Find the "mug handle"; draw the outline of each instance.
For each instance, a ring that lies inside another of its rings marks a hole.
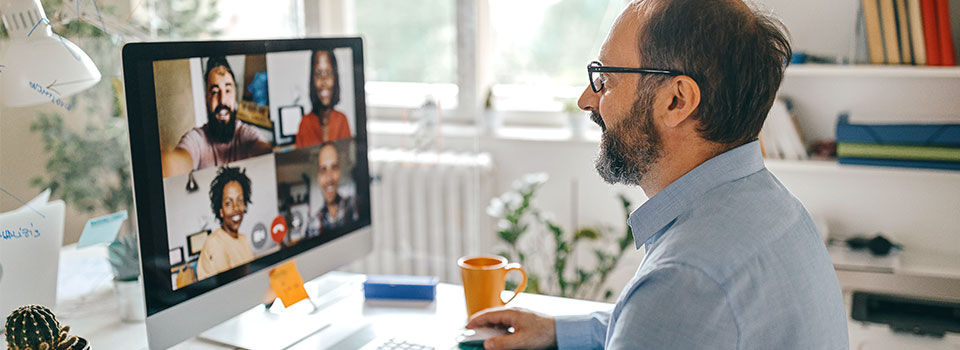
[[[519,271],[522,275],[522,281],[516,289],[514,294],[511,298],[506,301],[503,301],[501,296],[501,302],[505,305],[514,299],[519,293],[524,291],[526,287],[527,283],[527,275],[525,271],[519,263],[510,263],[505,266],[506,271],[505,275],[514,270]]]

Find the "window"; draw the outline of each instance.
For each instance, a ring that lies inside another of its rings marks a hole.
[[[354,0],[354,11],[356,27],[355,32],[363,35],[368,81],[442,83],[455,83],[456,55],[455,46],[456,29],[454,23],[455,1],[447,0],[408,0],[402,1]]]
[[[493,34],[493,47],[491,61],[494,82],[501,84],[580,86],[586,84],[585,68],[587,63],[595,59],[611,25],[620,11],[622,0],[488,0],[490,4],[490,23]]]
[[[611,25],[626,4],[625,0],[428,0],[390,1],[363,0],[332,0],[335,11],[319,11],[319,21],[340,26],[341,30],[326,28],[321,34],[346,34],[364,36],[368,103],[371,119],[407,120],[428,99],[433,99],[445,110],[464,104],[464,108],[444,114],[446,118],[472,123],[483,116],[474,112],[483,109],[489,91],[492,104],[503,122],[510,125],[563,126],[568,120],[561,112],[575,108],[575,101],[587,83],[585,68],[587,63],[595,59]],[[460,97],[461,92],[477,94],[476,98]],[[476,55],[464,54],[475,48]],[[469,49],[458,54],[457,47]]]

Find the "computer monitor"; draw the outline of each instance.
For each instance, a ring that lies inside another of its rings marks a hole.
[[[306,281],[367,254],[372,248],[362,43],[360,38],[278,40],[138,43],[124,45],[122,55],[136,208],[147,319],[148,342],[151,348],[166,348],[198,334],[263,302],[269,290],[268,271],[292,258]]]

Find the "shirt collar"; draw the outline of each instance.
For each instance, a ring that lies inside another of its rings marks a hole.
[[[631,228],[638,249],[655,234],[663,229],[688,209],[690,205],[708,191],[718,186],[747,176],[763,169],[764,166],[759,141],[753,141],[730,150],[708,160],[679,178],[644,203],[629,216],[628,224]]]

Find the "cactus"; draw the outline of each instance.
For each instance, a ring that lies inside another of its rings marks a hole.
[[[69,336],[70,326],[61,327],[53,313],[46,307],[39,305],[29,305],[18,308],[7,317],[5,328],[8,350],[89,350],[89,345],[85,339],[75,336]]]

